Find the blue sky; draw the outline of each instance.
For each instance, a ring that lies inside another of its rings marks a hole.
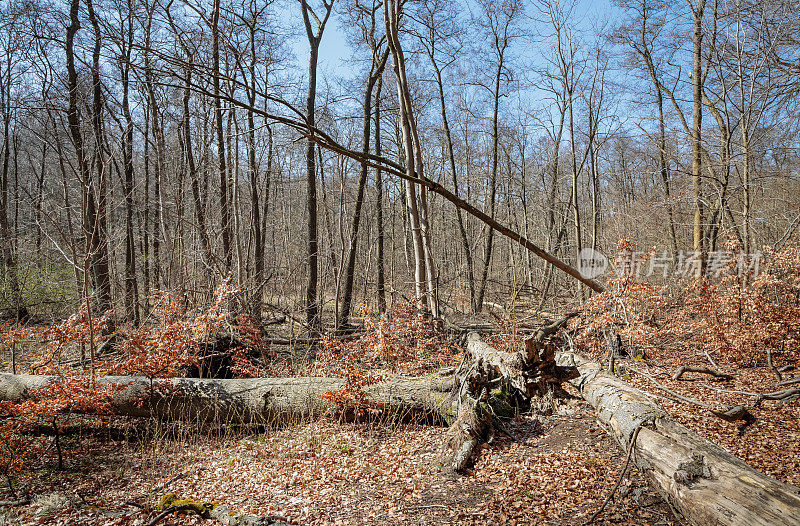
[[[343,18],[334,12],[326,28],[320,50],[320,70],[321,74],[329,72],[346,76],[349,67],[348,63],[353,51],[347,41],[343,24]],[[612,19],[618,15],[618,9],[613,6],[610,0],[579,0],[575,13],[577,29],[590,31],[595,24],[606,19]],[[305,62],[308,52],[308,43],[303,33],[291,42],[290,46],[295,56],[301,64]],[[287,2],[283,16],[289,19],[293,19],[302,24],[299,2]]]

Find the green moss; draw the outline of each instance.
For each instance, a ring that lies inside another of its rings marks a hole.
[[[514,407],[508,403],[507,399],[490,396],[489,401],[493,414],[501,418],[509,419],[514,417],[515,413]]]
[[[207,517],[211,511],[218,505],[213,502],[199,502],[191,498],[181,499],[173,492],[164,495],[159,501],[157,508],[158,511],[163,511],[172,508],[181,508],[175,511],[185,512],[192,512],[203,517]]]

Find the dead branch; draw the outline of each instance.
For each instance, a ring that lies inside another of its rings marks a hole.
[[[544,339],[556,333],[564,327],[569,320],[579,315],[579,312],[571,312],[566,314],[552,323],[538,330],[534,338],[541,343]]]
[[[778,401],[784,401],[788,399],[796,396],[800,396],[800,389],[789,389],[775,392],[759,394],[756,399],[754,403],[754,407],[757,407],[761,402],[765,400]]]
[[[680,366],[672,378],[674,380],[680,380],[684,374],[688,372],[705,374],[713,376],[717,378],[722,378],[728,380],[732,379],[735,376],[725,373],[724,373],[712,368],[703,366]]]
[[[633,372],[647,379],[659,389],[667,393],[673,397],[684,402],[706,409],[712,409],[711,406],[703,402],[686,397],[666,387],[650,375],[631,367],[626,366],[626,370]]]
[[[766,349],[767,361],[769,367],[773,372],[776,376],[779,382],[783,380],[782,374],[779,370],[774,364],[772,358],[772,349]]]

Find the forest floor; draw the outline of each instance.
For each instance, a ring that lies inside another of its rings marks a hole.
[[[654,396],[662,407],[680,422],[705,438],[719,445],[764,474],[791,485],[800,486],[800,401],[796,397],[782,402],[774,401],[763,401],[758,408],[750,410],[757,420],[740,435],[736,425],[711,415],[697,406],[677,399],[657,388],[646,378],[633,374],[625,380]],[[776,391],[786,387],[773,387],[777,381],[772,371],[766,367],[726,369],[736,375],[732,380],[724,380],[688,373],[680,380],[673,380],[672,376],[678,366],[679,359],[675,359],[676,366],[665,363],[660,367],[652,365],[647,368],[649,374],[665,387],[681,395],[718,408],[724,408],[739,405],[752,406],[755,397],[743,394]]]
[[[520,415],[479,452],[472,471],[456,477],[439,462],[447,436],[442,427],[371,423],[353,424],[324,420],[274,429],[205,431],[186,423],[170,425],[151,421],[114,418],[92,432],[85,417],[77,417],[59,444],[65,452],[64,469],[57,470],[54,443],[16,479],[18,493],[34,496],[30,505],[0,507],[0,524],[71,524],[148,525],[157,515],[158,499],[173,491],[178,497],[223,504],[234,511],[285,518],[288,523],[308,525],[367,524],[510,524],[581,525],[598,509],[618,478],[625,460],[624,454],[599,423],[592,408],[577,397],[560,403],[552,415]],[[633,370],[643,371],[668,389],[716,408],[753,404],[751,393],[777,390],[775,374],[767,367],[742,368],[726,362],[722,368],[734,378],[723,380],[688,372],[681,381],[671,377],[680,365],[707,365],[706,359],[665,350],[648,356],[648,360],[620,360],[625,380],[652,395],[677,420],[768,475],[789,484],[800,485],[800,403],[795,399],[779,402],[766,401],[752,411],[757,420],[740,435],[736,425],[710,415],[707,410],[679,400]],[[596,523],[641,525],[678,524],[667,505],[633,469],[623,479],[620,490]],[[204,524],[197,516],[167,516],[157,524]],[[0,499],[14,500],[5,489],[0,489]]]
[[[625,457],[597,421],[589,405],[574,399],[549,417],[518,416],[508,427],[514,438],[501,434],[484,446],[474,467],[466,476],[454,476],[438,463],[438,453],[446,440],[443,428],[411,425],[344,424],[322,421],[254,434],[204,439],[196,434],[180,439],[162,437],[139,442],[84,437],[63,471],[54,471],[51,458],[46,459],[31,484],[41,496],[29,505],[3,510],[10,524],[147,524],[155,517],[158,498],[171,491],[184,498],[225,504],[235,511],[284,517],[291,523],[310,525],[336,524],[582,524],[593,514],[617,480]],[[621,484],[622,497],[610,503],[602,517],[608,524],[676,524],[665,502],[647,486],[643,476],[632,470]],[[199,524],[205,521],[195,516],[170,517],[158,524]]]

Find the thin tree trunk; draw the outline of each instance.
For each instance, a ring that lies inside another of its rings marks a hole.
[[[568,93],[569,124],[568,125],[570,137],[571,161],[572,179],[571,194],[575,241],[575,252],[576,262],[578,261],[582,250],[582,226],[578,194],[579,172],[577,164],[575,135],[574,124],[574,95],[571,89]],[[584,294],[583,287],[579,285],[579,299],[583,302]]]
[[[133,160],[133,133],[134,125],[130,110],[129,97],[129,88],[130,56],[133,43],[132,2],[128,0],[127,33],[127,40],[123,46],[124,61],[121,65],[121,71],[123,90],[122,107],[125,123],[122,148],[123,152],[125,207],[125,266],[124,303],[127,321],[138,327],[139,322],[138,291],[136,276],[136,252],[133,219],[135,178]]]
[[[379,167],[376,171],[376,215],[377,237],[377,262],[376,262],[378,306],[379,313],[385,312],[387,307],[385,285],[385,261],[384,246],[385,240],[384,223],[383,192],[383,176],[382,171]],[[381,148],[381,131],[380,127],[381,115],[381,104],[382,76],[379,76],[375,90],[375,133],[374,147],[376,156],[380,157],[382,155]]]
[[[225,272],[230,273],[232,266],[232,234],[231,213],[228,200],[229,196],[229,178],[227,169],[225,135],[224,137],[222,108],[220,94],[220,38],[219,34],[220,0],[214,0],[212,18],[212,75],[214,115],[217,147],[218,163],[220,211],[221,209],[220,226],[222,234],[223,258],[225,265]]]
[[[692,192],[694,213],[693,214],[693,247],[699,263],[696,267],[696,277],[700,277],[704,274],[705,262],[705,245],[703,235],[703,220],[704,210],[701,179],[702,161],[701,154],[702,104],[703,77],[702,70],[702,62],[703,16],[706,0],[698,0],[696,8],[690,4],[693,17],[693,35],[692,39],[693,51],[692,76],[693,92],[692,132],[691,136],[692,150]]]
[[[206,278],[210,281],[212,273],[212,259],[209,236],[206,221],[206,214],[205,203],[200,190],[200,183],[194,156],[191,128],[190,100],[191,94],[191,77],[193,65],[192,55],[188,54],[188,49],[184,49],[187,54],[187,66],[185,70],[186,75],[182,100],[183,112],[183,135],[185,144],[184,148],[188,166],[190,185],[194,202],[195,220],[200,240],[202,261]]]
[[[254,247],[254,287],[251,303],[251,314],[257,323],[261,320],[263,291],[265,277],[264,266],[264,239],[262,230],[261,213],[256,156],[255,131],[255,122],[254,111],[256,100],[256,64],[257,60],[255,42],[255,20],[250,28],[250,47],[251,59],[249,67],[250,83],[248,89],[248,99],[251,107],[247,110],[247,134],[248,166],[250,182],[252,213],[252,228]]]
[[[9,201],[9,173],[11,142],[11,130],[10,126],[12,113],[11,106],[11,69],[10,60],[6,64],[7,76],[0,72],[0,111],[3,121],[3,131],[4,135],[3,144],[2,171],[0,175],[0,244],[2,244],[2,256],[5,274],[11,296],[11,301],[15,314],[15,319],[19,322],[24,315],[17,270],[13,239],[8,215]]]
[[[460,191],[455,158],[454,146],[452,140],[452,135],[447,115],[443,84],[441,71],[432,54],[428,54],[435,72],[440,105],[440,112],[442,120],[447,150],[449,166],[454,195],[459,196]],[[474,270],[474,260],[462,213],[460,209],[456,209],[457,221],[463,251],[465,256],[467,271],[467,278],[470,295],[470,305],[474,312],[478,312],[476,297],[476,288]]]
[[[341,308],[337,325],[339,327],[346,327],[349,319],[352,301],[359,228],[368,172],[368,166],[366,162],[362,162],[358,183],[356,199],[351,226],[344,285]],[[366,84],[363,103],[362,154],[366,157],[370,149],[370,140],[372,112],[372,95],[376,82],[383,74],[389,51],[387,48],[381,55],[377,57],[377,50],[373,50],[373,63]],[[374,18],[373,20],[373,33],[374,31]]]
[[[415,297],[418,309],[423,310],[431,304],[427,294],[428,274],[425,263],[425,252],[416,185],[412,180],[423,174],[418,174],[418,166],[412,129],[415,125],[413,118],[413,110],[406,80],[404,59],[398,36],[398,26],[401,16],[401,6],[397,4],[395,0],[384,0],[384,18],[388,44],[392,54],[400,111],[401,128],[404,148],[406,180],[405,185],[406,202],[413,245],[415,268],[414,272],[415,280]]]
[[[492,129],[492,160],[490,176],[489,215],[494,220],[495,212],[497,188],[497,179],[499,155],[499,111],[500,83],[503,66],[505,45],[499,49],[498,65],[494,81]],[[484,264],[476,298],[473,308],[473,312],[478,312],[482,309],[491,262],[494,234],[494,230],[489,227],[484,253]]]
[[[306,291],[306,314],[308,326],[318,330],[321,326],[320,303],[318,297],[318,248],[316,164],[315,153],[316,146],[313,141],[309,139],[306,150],[307,188],[308,237],[307,248],[308,270],[308,279]],[[324,15],[322,19],[318,18],[306,0],[300,0],[302,14],[310,49],[308,75],[308,88],[306,102],[306,121],[310,127],[315,125],[317,77],[317,67],[320,43],[335,0],[323,0]],[[311,17],[315,20],[317,27],[316,33],[312,26]]]
[[[103,111],[104,105],[100,75],[100,57],[102,40],[100,27],[94,11],[92,1],[88,0],[87,4],[89,16],[94,32],[94,45],[92,53],[92,83],[93,87],[92,122],[95,139],[95,161],[97,172],[97,180],[93,181],[90,173],[84,187],[85,191],[84,200],[84,231],[87,238],[87,249],[89,256],[92,279],[95,289],[96,300],[93,305],[97,312],[103,313],[112,308],[111,284],[108,253],[106,209],[106,162],[103,145],[104,136],[103,125]]]

